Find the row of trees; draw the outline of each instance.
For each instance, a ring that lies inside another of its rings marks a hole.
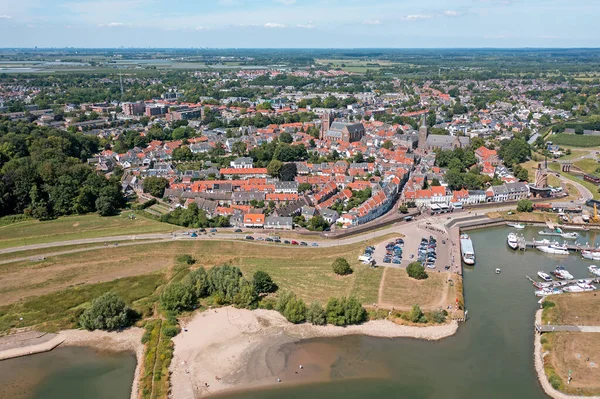
[[[229,217],[224,216],[220,216],[213,218],[209,218],[204,210],[198,208],[197,203],[191,202],[187,208],[179,207],[172,211],[160,217],[160,221],[163,222],[186,227],[195,228],[218,227],[229,227]]]
[[[277,302],[276,309],[289,321],[296,324],[306,322],[316,325],[321,325],[330,324],[338,326],[343,326],[355,324],[359,324],[367,320],[367,313],[360,302],[356,297],[352,296],[348,298],[344,297],[340,299],[336,298],[330,298],[324,308],[318,301],[312,302],[308,308],[304,301],[291,292],[286,291],[280,294]]]

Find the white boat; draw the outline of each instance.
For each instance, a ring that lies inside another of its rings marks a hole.
[[[538,277],[547,282],[552,282],[552,277],[548,274],[544,272],[540,271],[537,272]]]
[[[467,234],[460,235],[461,253],[462,259],[465,264],[470,265],[475,265],[475,253],[473,247],[472,242],[470,238]]]
[[[588,251],[589,250],[586,250],[582,251],[582,256],[584,259],[593,260],[600,260],[600,251],[596,250]]]
[[[576,284],[564,288],[563,291],[571,293],[595,291],[596,287],[588,283],[584,280],[578,280]]]
[[[588,272],[589,270],[590,274],[600,277],[600,268],[594,265],[592,265],[588,267]]]
[[[536,248],[542,252],[547,253],[561,255],[566,255],[570,254],[568,248],[564,245],[554,244],[550,244],[552,245],[547,245],[537,246]]]
[[[518,248],[518,238],[516,234],[514,233],[509,233],[507,237],[507,242],[509,247],[514,250]]]
[[[552,236],[559,236],[566,239],[576,239],[580,236],[577,232],[573,232],[567,233],[565,232],[561,229],[557,227],[554,231],[539,231],[540,236],[541,235]]]
[[[501,269],[500,268],[496,268],[495,271],[496,274],[500,274],[501,273]]]
[[[557,268],[553,271],[550,273],[553,275],[557,278],[563,280],[573,280],[574,277],[563,267],[561,266],[557,266]]]
[[[515,228],[520,230],[525,228],[525,225],[520,223],[508,223],[507,226]]]
[[[542,288],[542,289],[535,291],[535,295],[538,296],[547,296],[561,294],[563,293],[563,290],[559,288]]]

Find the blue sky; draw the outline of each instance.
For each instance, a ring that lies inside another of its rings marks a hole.
[[[332,48],[337,47],[392,47],[396,48],[449,47],[600,47],[600,31],[596,28],[600,10],[600,0],[361,0],[63,0],[0,0],[0,47],[211,47],[215,48],[256,47]]]

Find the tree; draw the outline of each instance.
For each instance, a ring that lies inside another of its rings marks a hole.
[[[431,182],[431,186],[433,187],[437,186],[441,186],[441,185],[440,181],[436,178],[433,178]]]
[[[299,193],[307,191],[309,191],[312,189],[312,185],[309,183],[300,183],[298,186],[298,191]]]
[[[255,308],[258,298],[258,294],[254,285],[246,280],[241,278],[239,291],[234,295],[232,302],[236,307],[241,308],[246,308],[250,309]]]
[[[180,147],[173,150],[173,152],[172,156],[174,160],[181,161],[188,161],[193,159],[194,155],[190,148],[188,148],[190,147],[185,145]]]
[[[525,199],[523,199],[518,201],[517,206],[517,211],[520,212],[532,212],[533,210],[533,205],[532,201]]]
[[[405,214],[408,213],[408,207],[405,205],[400,205],[398,209],[400,213],[401,213]]]
[[[278,287],[273,281],[269,274],[263,271],[259,270],[254,273],[253,278],[253,283],[257,293],[259,294],[272,293],[276,291]]]
[[[407,266],[406,270],[409,277],[419,280],[426,279],[428,276],[423,265],[419,262],[412,262]]]
[[[161,198],[164,194],[165,189],[167,188],[169,183],[166,178],[162,177],[148,176],[143,181],[143,189],[144,193],[148,193],[155,197]]]
[[[577,125],[574,130],[575,134],[579,135],[583,135],[584,133],[584,129],[582,125]]]
[[[295,178],[297,174],[297,167],[295,163],[285,163],[281,168],[279,174],[280,179],[283,181],[293,181]]]
[[[308,229],[311,231],[322,231],[326,230],[329,226],[329,223],[320,215],[319,215],[312,217],[308,222]]]
[[[330,298],[328,302],[325,310],[327,322],[334,325],[341,326],[363,323],[367,318],[367,313],[366,311],[356,297],[352,296],[348,298],[343,297],[340,299],[334,298]]]
[[[419,305],[415,304],[410,312],[408,316],[410,322],[417,323],[422,319],[423,313]]]
[[[389,150],[393,148],[393,145],[392,141],[388,140],[386,140],[381,146],[381,147]]]
[[[303,300],[296,297],[296,295],[289,291],[285,291],[280,294],[277,305],[277,310],[289,321],[296,324],[306,321],[306,306]]]
[[[314,325],[322,325],[326,324],[326,313],[324,309],[321,304],[317,300],[310,305],[307,311],[306,318],[307,321]]]
[[[267,171],[271,177],[279,177],[280,173],[281,170],[283,166],[283,162],[280,161],[275,159],[268,164],[267,169]]]
[[[167,285],[161,295],[160,300],[161,305],[165,310],[176,311],[191,310],[197,303],[198,298],[195,294],[195,290],[188,280],[186,283],[181,282],[171,283]]]
[[[130,308],[126,306],[125,302],[114,293],[108,292],[93,300],[90,308],[86,309],[80,317],[79,322],[82,327],[88,330],[102,329],[113,330],[123,328],[129,326],[132,321]]]
[[[351,274],[352,270],[348,262],[345,258],[339,257],[334,260],[334,261],[332,265],[333,272],[339,275],[344,275]]]
[[[280,142],[289,144],[293,142],[293,138],[292,135],[286,132],[284,132],[280,134],[279,139]]]

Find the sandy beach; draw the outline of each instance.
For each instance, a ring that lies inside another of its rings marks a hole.
[[[536,333],[534,336],[534,361],[538,379],[543,389],[547,395],[554,399],[565,399],[582,398],[583,396],[568,395],[554,389],[548,380],[544,370],[544,361],[545,353],[542,352],[541,335]],[[542,319],[542,308],[536,312],[536,323],[541,325]],[[585,396],[586,399],[600,399],[600,396]]]
[[[284,383],[296,383],[326,381],[330,379],[330,367],[337,358],[326,350],[319,351],[318,358],[308,357],[300,350],[290,350],[289,345],[303,339],[352,335],[364,335],[389,338],[406,337],[430,340],[436,340],[453,335],[459,326],[456,322],[441,326],[425,327],[400,326],[386,320],[371,321],[361,325],[344,327],[326,326],[315,326],[308,324],[295,325],[288,322],[278,312],[265,310],[252,311],[225,307],[197,314],[186,323],[182,322],[183,332],[174,338],[175,350],[171,367],[172,399],[188,399],[201,397],[228,390],[244,389],[277,384],[278,378]]]

